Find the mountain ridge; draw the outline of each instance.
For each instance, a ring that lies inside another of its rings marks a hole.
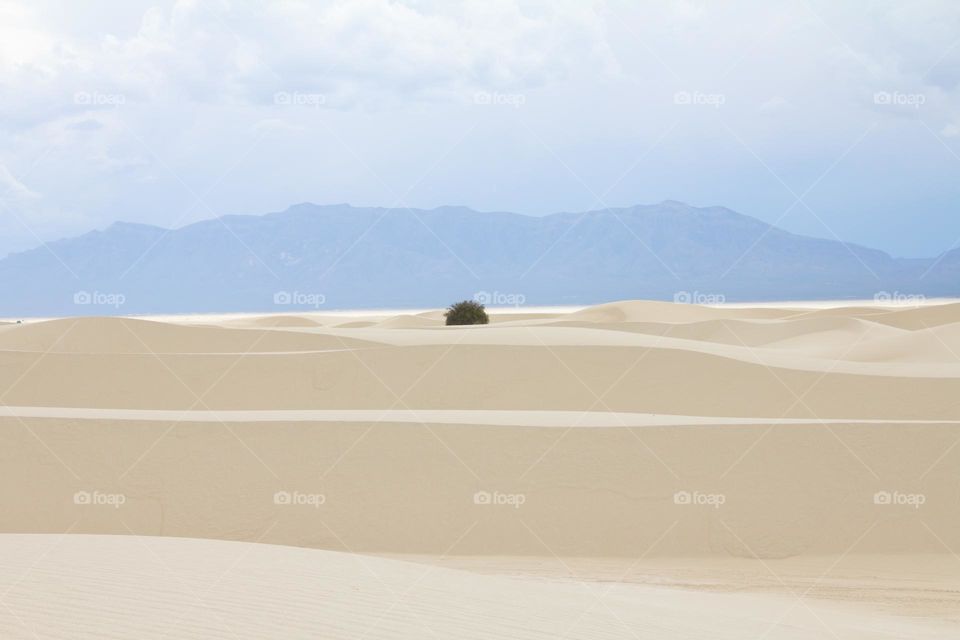
[[[169,229],[149,224],[122,222],[0,259],[1,315],[63,315],[288,310],[292,309],[444,306],[454,300],[488,292],[502,292],[531,304],[588,304],[626,298],[676,299],[683,293],[698,292],[729,301],[869,297],[888,292],[935,296],[960,294],[960,249],[932,258],[898,258],[866,246],[796,234],[722,206],[695,207],[671,199],[657,204],[532,216],[510,212],[479,212],[464,206],[442,206],[431,209],[364,207],[302,203],[262,215],[232,214]],[[107,292],[124,298],[123,305],[76,304],[72,299],[77,292]],[[309,293],[310,304],[274,304],[275,295],[287,292]]]

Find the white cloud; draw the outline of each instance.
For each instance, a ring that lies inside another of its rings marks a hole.
[[[3,4],[8,21],[0,26],[0,52],[4,52],[5,100],[8,119],[27,125],[73,112],[155,101],[180,100],[226,104],[240,102],[269,103],[277,91],[307,91],[325,94],[325,106],[375,108],[384,101],[448,99],[473,93],[478,89],[513,89],[534,87],[563,78],[576,67],[610,73],[617,63],[605,43],[600,17],[589,4],[547,2],[397,2],[390,0],[341,0],[323,3],[306,3],[292,0],[252,3],[178,1],[145,9],[136,31],[83,39],[45,30],[41,15]]]
[[[13,175],[5,164],[0,163],[0,200],[11,201],[9,200],[18,201],[39,199],[41,195],[31,189]]]
[[[758,111],[765,112],[776,112],[781,110],[788,106],[789,102],[782,96],[774,96],[761,104]]]
[[[948,123],[941,131],[941,135],[948,137],[955,137],[960,135],[960,126],[954,123]]]
[[[277,118],[266,118],[256,122],[252,128],[259,133],[267,134],[273,132],[302,132],[306,130],[306,127],[299,125],[293,123],[287,119]]]

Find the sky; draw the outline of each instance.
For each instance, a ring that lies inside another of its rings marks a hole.
[[[960,244],[960,1],[735,1],[443,0],[247,0],[107,1],[0,0],[0,255],[126,220],[173,228],[218,215],[280,211],[297,202],[428,208],[450,205],[537,215],[678,200],[699,206],[722,205],[795,232],[873,246],[902,257],[931,257]]]

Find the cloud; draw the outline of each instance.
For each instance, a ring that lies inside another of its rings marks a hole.
[[[789,102],[782,96],[775,96],[760,104],[759,111],[767,113],[768,112],[776,112],[781,110],[788,106]]]
[[[67,129],[78,131],[95,131],[103,128],[103,124],[95,119],[86,118],[81,120],[65,124]]]
[[[399,100],[440,100],[471,95],[478,89],[521,90],[564,78],[576,68],[603,73],[616,71],[616,60],[605,43],[601,18],[588,3],[518,2],[397,2],[393,0],[338,0],[321,4],[289,0],[247,3],[179,1],[145,8],[135,32],[80,38],[45,30],[42,14],[8,8],[9,22],[0,25],[0,40],[16,52],[0,64],[7,88],[0,91],[6,118],[25,127],[69,113],[87,112],[152,101],[182,101],[225,104],[243,102],[270,104],[278,91],[321,93],[327,108],[373,108]]]
[[[306,127],[294,124],[287,120],[280,118],[265,118],[254,123],[253,129],[259,133],[267,134],[273,132],[301,132],[306,130]]]
[[[7,201],[14,201],[35,200],[41,198],[40,194],[31,189],[13,175],[5,164],[0,163],[0,199]]]
[[[427,99],[474,92],[478,89],[524,89],[564,78],[575,69],[591,68],[601,73],[616,71],[616,61],[605,41],[600,17],[589,4],[538,2],[425,2],[404,4],[387,0],[353,0],[331,3],[318,12],[313,5],[298,3],[272,3],[257,18],[264,26],[265,39],[249,40],[250,68],[256,74],[264,67],[275,72],[282,88],[327,92],[331,105],[391,97]]]
[[[941,135],[948,137],[955,137],[960,135],[960,126],[954,123],[948,123],[941,131]]]

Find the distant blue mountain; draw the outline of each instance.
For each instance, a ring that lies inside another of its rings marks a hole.
[[[233,311],[281,312],[309,309],[434,307],[477,295],[494,306],[522,301],[528,304],[583,304],[631,298],[734,301],[791,299],[870,298],[878,294],[960,296],[960,250],[927,260],[898,260],[880,251],[841,242],[796,235],[722,207],[699,208],[671,201],[653,205],[533,217],[509,213],[482,213],[458,206],[419,210],[303,204],[262,216],[227,216],[172,230],[126,222],[0,259],[0,316],[73,315]]]

